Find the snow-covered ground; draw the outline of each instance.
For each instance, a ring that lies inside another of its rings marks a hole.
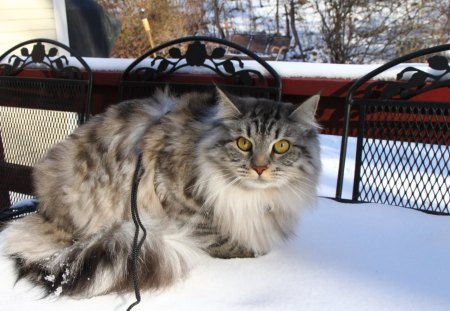
[[[247,310],[364,311],[421,311],[425,310],[442,311],[450,310],[450,217],[434,216],[408,209],[376,204],[343,204],[321,197],[314,208],[306,210],[297,228],[296,237],[264,256],[254,259],[238,259],[226,260],[206,258],[193,270],[185,280],[162,292],[142,294],[142,303],[132,310],[217,310],[230,311]],[[80,300],[52,297],[41,299],[39,290],[22,281],[16,284],[11,261],[0,256],[0,269],[1,273],[0,292],[1,310],[63,310],[67,311],[112,310],[125,310],[134,299],[133,295],[112,295]],[[319,192],[321,196],[333,196],[337,173],[340,138],[333,136],[321,136],[323,171]]]

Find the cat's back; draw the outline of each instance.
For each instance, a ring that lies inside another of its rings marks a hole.
[[[214,92],[191,92],[180,95],[174,95],[167,91],[159,90],[151,97],[142,99],[130,100],[119,103],[110,107],[106,112],[95,117],[96,119],[86,126],[86,130],[90,131],[93,127],[97,131],[101,130],[103,136],[114,136],[121,135],[126,136],[140,133],[141,135],[144,130],[158,122],[165,116],[176,116],[180,118],[179,123],[184,123],[182,119],[186,122],[190,122],[193,120],[200,120],[210,115],[211,111],[217,105]],[[81,127],[80,132],[84,129]]]
[[[194,119],[201,119],[207,113],[214,104],[214,95],[204,93],[190,93],[179,96],[173,96],[168,91],[159,90],[150,98],[127,100],[111,106],[103,113],[93,116],[89,121],[78,128],[64,141],[52,147],[45,157],[35,166],[35,175],[39,189],[39,183],[47,176],[63,178],[67,175],[73,179],[78,176],[92,175],[102,169],[116,170],[115,165],[122,166],[126,162],[133,162],[137,155],[144,134],[152,131],[156,124],[174,122],[181,126],[190,122]],[[166,114],[172,118],[171,122],[164,121]]]
[[[160,121],[162,116],[169,112],[176,103],[177,99],[162,91],[149,98],[125,101],[109,107],[104,113],[94,116],[87,122],[75,130],[69,138],[51,148],[45,157],[34,168],[33,175],[35,191],[40,203],[40,210],[56,219],[60,219],[62,226],[71,226],[74,220],[82,222],[74,225],[75,228],[86,227],[90,217],[95,218],[90,212],[93,205],[104,212],[100,214],[106,220],[114,221],[118,214],[107,210],[112,206],[120,210],[127,205],[129,188],[138,153],[139,144],[145,132]],[[79,210],[70,222],[65,215],[69,211]]]

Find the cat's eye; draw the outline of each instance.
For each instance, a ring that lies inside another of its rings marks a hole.
[[[290,143],[286,140],[283,139],[283,140],[278,141],[274,144],[273,149],[275,153],[280,154],[286,153],[289,149],[290,147]]]
[[[247,139],[243,137],[239,137],[236,142],[239,149],[246,152],[251,150],[252,148],[252,143]]]

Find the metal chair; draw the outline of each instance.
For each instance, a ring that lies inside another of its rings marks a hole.
[[[232,34],[228,40],[243,47],[248,49],[252,36],[249,34],[239,34],[235,33],[237,34]],[[235,54],[240,52],[230,48],[227,48],[227,54],[228,52],[235,53]]]
[[[235,43],[218,38],[199,36],[192,36],[178,39],[165,43],[146,52],[127,67],[121,78],[120,85],[120,95],[121,99],[145,97],[152,95],[155,90],[169,85],[172,92],[181,93],[194,90],[202,91],[211,90],[217,85],[231,93],[239,95],[247,95],[271,98],[277,100],[281,100],[281,79],[278,74],[267,62],[251,51]],[[190,69],[184,75],[189,77],[196,74],[196,66],[207,70],[200,75],[204,82],[194,83],[186,82],[189,78],[182,82],[179,78],[183,76],[182,69],[186,67]],[[261,72],[251,67],[237,55],[226,55],[227,47],[238,51],[247,59],[254,60],[265,72]],[[161,56],[156,55],[168,55],[168,59]],[[178,77],[174,77],[174,73],[178,73]]]
[[[29,200],[24,204],[23,199],[33,199],[33,188],[31,176],[33,166],[47,151],[54,144],[66,138],[72,131],[89,117],[92,87],[92,73],[86,62],[73,50],[69,47],[56,41],[45,39],[33,39],[21,43],[11,48],[0,56],[0,216],[0,221],[20,215],[24,212],[29,212],[36,208],[36,201]]]
[[[439,89],[450,87],[450,68],[447,57],[440,54],[450,49],[448,44],[414,52],[389,62],[358,79],[350,88],[346,99],[344,128],[343,132],[336,195],[336,199],[351,202],[374,202],[415,209],[433,214],[450,215],[450,98],[445,98]],[[349,134],[356,135],[356,156],[352,195],[349,200],[342,197]],[[406,65],[398,74],[396,81],[372,81],[374,77],[397,65],[424,56],[428,56],[428,68],[418,68]],[[424,101],[420,95],[426,92],[434,92],[433,101]]]
[[[267,34],[263,33],[259,33],[261,34],[253,34],[250,42],[248,47],[247,48],[251,51],[257,54],[260,56],[262,55],[267,57],[269,52],[268,50],[272,37]]]
[[[283,59],[285,59],[288,51],[290,47],[291,40],[290,36],[275,35],[271,38],[269,47],[268,52],[271,56],[273,60],[277,61]]]

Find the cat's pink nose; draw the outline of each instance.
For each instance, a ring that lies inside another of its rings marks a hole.
[[[256,171],[258,175],[261,175],[267,168],[267,166],[253,166],[252,168]]]

